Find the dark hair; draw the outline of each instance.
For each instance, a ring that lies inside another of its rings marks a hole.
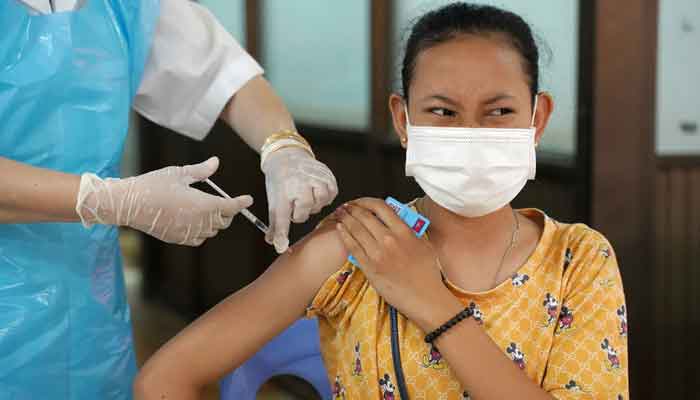
[[[426,13],[414,25],[407,41],[401,73],[404,97],[408,99],[408,93],[413,76],[417,57],[422,51],[455,38],[461,35],[484,35],[501,34],[515,50],[519,52],[522,57],[524,70],[530,79],[529,86],[533,97],[537,94],[539,81],[539,53],[538,48],[529,25],[518,15],[502,9],[490,6],[456,2]]]

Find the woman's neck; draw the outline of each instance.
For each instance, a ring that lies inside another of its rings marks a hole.
[[[457,241],[463,244],[470,243],[469,247],[480,248],[494,246],[494,242],[498,242],[497,247],[503,248],[502,238],[511,236],[514,226],[514,216],[512,208],[508,205],[494,212],[484,216],[471,218],[462,216],[452,212],[440,206],[427,196],[419,200],[418,205],[427,218],[431,221],[430,230],[430,236],[433,242],[443,242]]]
[[[538,236],[536,227],[526,218],[519,217],[509,205],[488,215],[476,218],[467,218],[451,212],[432,201],[428,196],[418,202],[419,209],[431,222],[429,233],[430,240],[437,252],[445,276],[453,283],[465,290],[473,292],[479,292],[491,289],[516,271],[535,247]]]

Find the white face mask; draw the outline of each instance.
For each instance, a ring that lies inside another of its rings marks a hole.
[[[406,109],[408,140],[406,162],[406,175],[413,177],[428,196],[441,206],[453,212],[466,217],[477,217],[489,214],[501,208],[512,201],[523,188],[528,180],[534,179],[536,170],[535,135],[534,119],[537,106],[537,95],[534,102],[531,127],[526,129],[475,128],[419,126],[412,126]]]

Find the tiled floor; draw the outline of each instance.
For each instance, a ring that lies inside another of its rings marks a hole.
[[[144,300],[141,294],[141,269],[136,263],[139,245],[138,236],[127,231],[122,234],[122,248],[124,253],[125,275],[134,331],[134,338],[138,364],[140,366],[162,345],[187,325],[187,321],[165,307]],[[303,397],[296,396],[291,394],[272,383],[267,383],[257,395],[257,400],[303,400]],[[211,385],[203,395],[202,400],[219,400],[219,393],[217,385]]]

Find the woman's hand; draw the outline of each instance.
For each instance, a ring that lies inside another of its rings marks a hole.
[[[435,320],[436,310],[448,310],[455,313],[462,309],[458,301],[443,284],[437,254],[428,241],[417,238],[414,233],[394,212],[385,202],[379,199],[364,198],[343,205],[335,212],[338,219],[337,229],[347,250],[358,260],[360,267],[377,292],[388,302],[425,331],[434,329],[445,321]]]
[[[92,174],[84,174],[81,179],[76,210],[82,221],[87,226],[98,223],[132,227],[168,243],[173,243],[191,246],[198,246],[230,225],[234,216],[252,204],[253,200],[250,196],[241,196],[231,199],[211,195],[191,187],[193,183],[203,181],[213,175],[219,164],[218,158],[214,157],[200,164],[178,167],[169,167],[134,177],[123,179],[102,179]]]
[[[307,221],[310,215],[318,213],[322,208],[330,204],[338,193],[336,178],[327,166],[317,160],[305,150],[297,148],[286,148],[270,153],[262,167],[265,177],[269,210],[269,232],[266,238],[267,242],[274,245],[277,252],[281,254],[287,250],[289,243],[288,237],[290,222],[302,223]]]

